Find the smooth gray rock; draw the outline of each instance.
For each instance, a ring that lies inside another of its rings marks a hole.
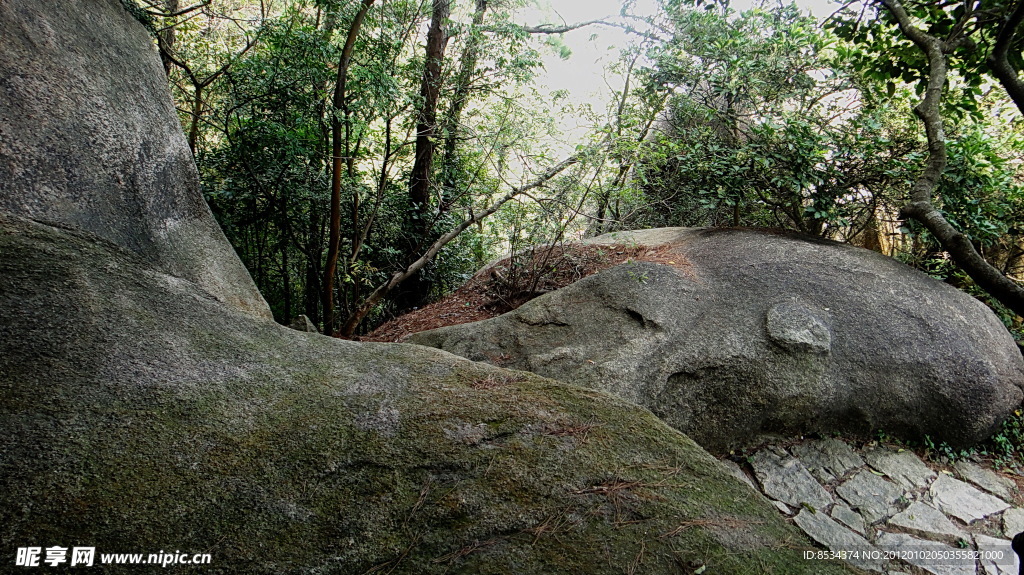
[[[929,492],[936,507],[943,512],[959,519],[965,523],[969,524],[994,514],[1002,512],[1010,507],[1008,503],[992,495],[983,492],[966,483],[953,478],[945,474],[941,474],[932,484]]]
[[[1004,326],[987,307],[965,294],[880,254],[846,245],[770,231],[714,229],[673,229],[619,234],[587,241],[592,244],[657,242],[677,265],[636,262],[617,266],[540,297],[501,317],[414,334],[408,341],[443,349],[468,358],[525,370],[612,393],[644,406],[709,449],[724,451],[750,442],[763,433],[848,432],[868,434],[880,428],[894,435],[917,439],[924,435],[961,447],[985,439],[1024,397],[1024,360]]]
[[[903,496],[903,490],[893,483],[866,470],[863,470],[841,484],[836,489],[836,493],[862,515],[869,524],[873,523],[891,516],[898,512],[896,502]]]
[[[809,504],[816,510],[823,510],[833,502],[831,495],[814,479],[800,461],[791,457],[783,458],[766,450],[761,450],[753,456],[751,463],[758,481],[761,483],[763,492],[769,497],[783,502],[798,509]]]
[[[821,512],[812,512],[806,509],[802,509],[793,520],[810,537],[835,553],[846,552],[851,558],[849,563],[862,569],[879,572],[884,572],[887,561],[877,558],[877,549],[864,538],[836,522]]]
[[[319,333],[319,330],[305,314],[295,317],[289,325],[290,328],[299,331],[313,333]]]
[[[981,555],[980,562],[983,568],[983,575],[1019,575],[1019,559],[1012,549],[1010,540],[991,537],[979,534],[974,537],[977,549]]]
[[[958,549],[938,542],[919,539],[905,534],[883,533],[874,541],[877,547],[884,552],[894,552],[906,557],[906,562],[935,575],[976,575],[976,565],[974,559],[969,557],[961,559],[932,559],[926,556],[921,558],[916,552],[955,553]]]
[[[844,476],[849,472],[865,464],[862,457],[843,441],[835,438],[827,438],[820,440],[814,440],[793,446],[791,450],[817,479],[824,483],[829,483]]]
[[[1010,508],[1003,513],[1001,522],[1004,535],[1011,540],[1013,536],[1024,531],[1024,509],[1016,508]]]
[[[936,473],[929,468],[913,453],[909,451],[894,451],[884,447],[880,447],[864,452],[864,459],[872,467],[894,480],[905,489],[923,488],[928,486],[936,477]]]
[[[1012,501],[1017,488],[1015,482],[999,475],[991,470],[981,467],[969,461],[961,460],[953,464],[954,470],[966,481],[973,484],[982,489],[1007,501]]]
[[[761,492],[755,484],[754,482],[738,464],[728,459],[720,460],[730,474],[745,483],[756,491]]]
[[[775,507],[783,514],[787,516],[791,516],[794,514],[794,510],[784,503],[780,501],[774,500],[770,500]]]
[[[866,535],[866,524],[864,518],[849,507],[843,504],[838,503],[832,506],[830,514],[832,518],[838,521],[851,529],[861,535]]]
[[[99,0],[35,0],[0,2],[0,211],[93,234],[137,253],[162,272],[190,280],[217,299],[250,315],[271,320],[270,310],[215,221],[200,192],[198,175],[167,86],[167,80],[153,41],[125,10],[97,10],[92,7]]]
[[[959,539],[965,539],[963,531],[956,526],[941,512],[928,504],[917,501],[912,503],[908,508],[894,516],[888,521],[888,525],[897,527],[903,530],[929,539],[945,541],[949,543],[955,543]]]

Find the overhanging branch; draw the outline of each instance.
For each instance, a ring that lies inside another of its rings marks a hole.
[[[534,26],[523,26],[524,31],[531,34],[560,34],[575,30],[588,26],[597,24],[609,26],[614,25],[602,19],[593,20],[571,24],[566,24],[561,26],[550,24],[542,24]]]
[[[964,38],[951,38],[944,42],[916,27],[899,0],[878,0],[895,18],[902,32],[926,55],[928,62],[928,82],[925,95],[914,111],[924,124],[928,142],[929,156],[925,167],[912,188],[910,202],[901,210],[900,217],[913,219],[921,223],[950,255],[958,266],[972,278],[976,284],[1018,315],[1024,316],[1024,289],[986,261],[966,235],[954,227],[932,203],[932,198],[937,189],[947,162],[947,153],[940,107],[944,92],[948,68],[947,55]]]
[[[1017,30],[1024,19],[1024,0],[1020,0],[1013,10],[1002,23],[998,32],[996,42],[988,59],[989,64],[993,72],[1020,111],[1024,114],[1024,85],[1009,62],[1008,56],[1009,50],[1016,35]]]

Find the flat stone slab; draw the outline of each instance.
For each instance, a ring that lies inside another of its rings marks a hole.
[[[860,568],[884,573],[886,562],[876,548],[864,538],[836,522],[823,513],[802,509],[794,519],[795,523],[811,538],[834,552],[845,552],[849,554],[849,563]]]
[[[936,477],[936,473],[929,468],[913,453],[909,451],[895,451],[885,448],[877,448],[864,453],[864,459],[871,467],[883,473],[895,481],[905,489],[926,488]]]
[[[866,524],[864,518],[846,505],[838,503],[833,506],[830,514],[832,518],[843,524],[859,534],[864,535],[866,530]]]
[[[903,490],[895,484],[866,470],[862,470],[851,478],[837,487],[836,491],[840,497],[861,514],[869,524],[894,515],[898,510],[895,504],[897,500],[903,496]]]
[[[976,566],[974,558],[970,556],[965,556],[960,559],[956,559],[958,552],[970,551],[946,545],[938,542],[923,540],[905,534],[885,533],[880,534],[876,540],[876,545],[883,554],[894,554],[905,562],[935,575],[976,575]],[[941,558],[936,558],[934,554],[938,554]]]
[[[864,465],[864,460],[847,444],[839,439],[831,438],[811,441],[793,447],[792,451],[808,469],[813,476],[823,483],[829,483],[844,476],[848,472]]]
[[[968,524],[1008,509],[1010,505],[1001,499],[981,491],[966,483],[953,478],[945,474],[940,474],[938,478],[934,481],[929,491],[936,506],[940,511],[957,518]]]
[[[825,508],[833,503],[832,497],[811,475],[806,468],[798,459],[781,457],[767,450],[761,450],[754,455],[751,462],[756,476],[762,487],[763,492],[769,497],[783,502],[798,509],[806,503],[816,510]]]
[[[887,524],[926,538],[941,540],[951,543],[955,543],[957,539],[966,539],[965,534],[957,527],[941,512],[928,504],[920,502],[914,502],[905,510],[897,514],[889,520]]]
[[[720,461],[726,468],[730,475],[735,477],[748,485],[756,491],[760,491],[753,481],[736,462],[728,459],[724,459]]]
[[[782,513],[788,517],[794,515],[794,510],[784,503],[780,501],[774,500],[768,500]]]
[[[1019,559],[1013,551],[1010,540],[995,538],[983,535],[976,535],[974,539],[980,556],[979,561],[982,566],[984,575],[1019,575]]]
[[[1005,511],[1002,516],[1002,526],[1004,535],[1008,538],[1011,538],[1018,533],[1024,532],[1024,509],[1012,508]]]
[[[1012,501],[1017,485],[1011,480],[1001,476],[991,470],[979,466],[971,462],[965,461],[958,461],[953,466],[955,471],[966,481],[982,489],[1007,501]]]

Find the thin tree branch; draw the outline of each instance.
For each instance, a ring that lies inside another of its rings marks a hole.
[[[158,10],[146,10],[146,12],[152,16],[167,18],[172,18],[184,15],[204,7],[209,6],[212,0],[207,0],[200,4],[170,13]]]
[[[988,59],[988,63],[1008,94],[1020,110],[1024,113],[1024,85],[1009,62],[1008,53],[1017,31],[1024,18],[1024,0],[1021,0],[1001,24],[994,47]]]
[[[334,312],[334,284],[340,247],[341,195],[342,167],[342,129],[348,127],[349,113],[346,96],[348,73],[356,40],[366,15],[375,0],[362,0],[361,6],[350,24],[344,47],[340,56],[332,102],[331,123],[332,157],[329,239],[327,258],[324,271],[323,290],[321,294],[324,322],[324,335],[333,334]],[[350,172],[352,167],[351,155],[345,154],[348,158]],[[344,117],[345,123],[343,127],[340,115]]]
[[[387,295],[400,284],[414,275],[426,266],[442,248],[467,229],[498,211],[504,204],[520,195],[540,187],[566,169],[580,161],[583,154],[578,152],[550,168],[525,185],[513,189],[493,203],[486,209],[467,218],[461,224],[440,237],[416,260],[410,264],[403,270],[394,273],[389,280],[375,289],[347,320],[339,333],[344,337],[350,337],[369,312]]]
[[[612,25],[603,19],[597,19],[588,21],[571,24],[566,24],[561,26],[550,24],[542,24],[534,26],[523,26],[524,31],[531,34],[561,34],[588,26],[598,24],[611,26]]]

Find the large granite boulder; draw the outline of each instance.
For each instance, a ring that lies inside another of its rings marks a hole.
[[[152,81],[126,85],[122,77],[161,74],[146,37],[115,0],[0,2],[0,87],[3,91],[0,208],[0,546],[9,572],[35,547],[41,568],[52,547],[69,550],[57,570],[70,568],[74,547],[92,547],[101,572],[137,573],[146,566],[108,564],[108,554],[141,553],[143,561],[212,556],[196,572],[252,574],[449,573],[496,574],[740,572],[844,573],[844,566],[800,559],[808,540],[696,444],[640,408],[605,394],[465,360],[442,351],[411,345],[359,344],[292,330],[265,320],[243,269],[211,280],[197,255],[206,250],[235,265],[197,197],[174,129],[147,123],[150,105],[158,116],[169,109],[165,88]],[[14,119],[9,109],[32,110],[30,98],[50,99],[59,118],[78,124],[64,137],[50,118]],[[73,141],[92,131],[97,144],[83,156],[108,163],[94,169],[73,154]],[[173,237],[188,230],[198,245],[176,252]],[[75,82],[83,82],[98,111],[82,107]]]
[[[1021,403],[1024,369],[1020,352],[1005,328],[988,308],[963,293],[880,254],[841,244],[763,231],[667,229],[607,235],[590,242],[596,244],[668,245],[667,264],[629,263],[593,275],[497,318],[418,333],[408,341],[438,347],[468,358],[524,370],[614,394],[644,406],[709,449],[720,450],[750,441],[763,432],[885,432],[915,439],[927,434],[934,440],[962,446],[983,439]]]
[[[87,231],[138,253],[163,271],[191,280],[218,299],[258,317],[271,318],[269,308],[225,238],[200,194],[198,175],[180,125],[153,42],[125,10],[93,9],[93,3],[77,0],[0,1],[0,211]]]
[[[780,573],[845,573],[842,568],[803,560],[792,544],[810,544],[767,503],[696,444],[643,409],[613,397],[520,372],[506,371],[422,346],[347,342],[262,321],[222,305],[193,283],[158,271],[137,255],[91,236],[0,214],[0,416],[0,547],[11,562],[20,546],[91,546],[99,553],[212,553],[211,572],[224,573],[406,573],[620,574],[636,562],[642,573],[678,573],[680,565],[738,574],[757,564]]]

